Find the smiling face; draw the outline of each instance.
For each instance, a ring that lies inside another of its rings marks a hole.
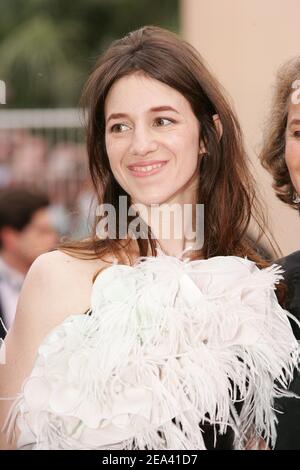
[[[287,124],[286,135],[285,158],[291,179],[296,192],[300,195],[300,104],[290,104],[288,116],[288,120]]]
[[[115,82],[108,93],[105,103],[105,139],[107,153],[111,168],[115,178],[123,189],[130,195],[133,203],[140,203],[146,205],[168,203],[185,203],[194,202],[195,192],[198,182],[198,163],[200,147],[200,125],[189,103],[183,95],[176,90],[161,82],[139,73],[135,73],[124,77]]]

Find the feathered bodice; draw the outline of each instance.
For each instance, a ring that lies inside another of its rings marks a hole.
[[[283,394],[298,359],[299,353],[298,344],[294,337],[285,311],[279,306],[274,291],[274,286],[281,277],[277,265],[260,271],[252,261],[236,257],[217,257],[206,260],[184,261],[161,253],[156,257],[140,258],[134,266],[114,264],[100,273],[94,283],[91,296],[91,315],[72,315],[51,331],[40,346],[33,369],[11,411],[7,427],[11,431],[15,418],[21,432],[18,442],[18,448],[49,449],[205,449],[201,425],[209,423],[223,433],[231,426],[235,434],[235,448],[242,448],[250,432],[260,435],[272,444],[276,436],[273,402],[276,396]],[[238,400],[241,410],[237,413],[235,404]]]

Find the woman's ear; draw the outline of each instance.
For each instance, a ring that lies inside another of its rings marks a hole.
[[[206,148],[204,144],[203,140],[200,141],[199,152],[199,156],[206,154],[207,152]]]
[[[218,114],[214,114],[213,116],[213,120],[216,128],[219,139],[220,140],[223,134],[223,127],[220,118]]]
[[[218,135],[219,140],[221,139],[223,132],[223,127],[220,118],[218,114],[215,114],[211,117],[213,117],[214,124]],[[203,141],[201,139],[200,144],[199,151],[199,155],[203,155],[207,153],[207,151]]]

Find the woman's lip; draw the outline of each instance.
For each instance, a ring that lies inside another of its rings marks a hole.
[[[146,166],[155,165],[163,163],[165,163],[168,161],[156,161],[158,160],[147,161],[141,160],[143,161],[140,161],[130,165],[128,165],[129,170],[130,169],[134,167],[141,167]]]
[[[129,170],[133,176],[140,177],[150,176],[155,174],[159,172],[165,167],[168,162],[167,161],[161,162],[159,163],[162,163],[162,166],[146,172],[145,171],[141,171],[133,170],[132,167],[128,167]],[[146,165],[143,166],[150,166],[150,164]],[[136,168],[139,165],[135,165]],[[155,163],[158,164],[158,163],[159,162]]]

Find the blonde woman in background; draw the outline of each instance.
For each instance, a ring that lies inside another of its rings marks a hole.
[[[300,56],[289,61],[282,66],[278,73],[274,95],[263,148],[261,155],[262,164],[273,175],[273,186],[278,198],[300,214]],[[277,406],[282,414],[278,414],[279,423],[276,449],[300,449],[300,399],[295,398],[291,400],[282,399]],[[300,239],[299,241],[299,250],[287,256],[280,261],[285,270],[285,279],[288,288],[286,302],[286,308],[300,321]],[[297,373],[290,389],[300,396],[300,379]],[[300,329],[292,322],[295,335],[300,340]],[[299,227],[294,228],[299,231]]]

